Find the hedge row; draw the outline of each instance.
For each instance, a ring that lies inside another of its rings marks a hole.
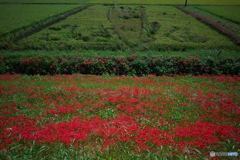
[[[132,75],[139,76],[151,74],[159,75],[182,74],[191,74],[195,75],[208,74],[223,74],[240,75],[240,59],[233,59],[229,58],[227,59],[215,58],[217,59],[209,58],[203,58],[191,57],[187,58],[181,57],[169,57],[165,58],[158,56],[149,56],[151,57],[133,55],[122,57],[89,57],[81,55],[48,55],[42,56],[10,56],[0,57],[0,74],[13,73],[21,74],[34,75],[38,74],[42,75],[47,74],[53,75],[54,74],[73,74],[77,73],[82,74],[88,74],[101,75],[105,74],[118,75]]]
[[[47,41],[43,42],[42,40],[41,42],[35,41],[30,41],[26,42],[22,41],[17,43],[5,42],[0,43],[0,51],[18,51],[35,50],[56,51],[64,51],[83,50],[87,50],[104,51],[108,50],[113,51],[129,51],[131,48],[125,44],[123,42],[119,41],[115,43],[111,42],[72,42],[72,41],[61,43],[50,41],[52,42]],[[198,44],[188,43],[186,44],[177,42],[169,44],[165,43],[152,43],[148,45],[144,46],[135,47],[133,50],[140,51],[147,51],[145,52],[152,51],[183,51],[200,49],[211,50],[217,49],[239,51],[240,46],[225,45],[221,43],[216,42],[215,44]]]
[[[113,51],[122,50],[126,50],[127,48],[127,46],[120,42],[119,43],[103,42],[75,42],[77,43],[71,42],[60,43],[56,42],[51,42],[49,43],[48,41],[44,42],[39,42],[35,41],[37,42],[24,42],[16,43],[6,42],[0,43],[0,50],[12,50],[16,51],[35,50],[41,50],[52,51],[56,50],[61,51],[68,51],[81,49],[82,50],[109,50]],[[232,49],[230,47],[226,49]]]

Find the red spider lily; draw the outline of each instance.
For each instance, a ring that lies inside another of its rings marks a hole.
[[[8,78],[0,78],[2,82],[7,81],[6,86],[0,85],[1,98],[4,100],[0,105],[0,136],[1,142],[0,149],[6,149],[10,146],[20,143],[26,144],[35,140],[37,144],[42,144],[54,146],[60,143],[67,145],[71,144],[76,147],[83,146],[90,146],[102,149],[102,153],[107,148],[113,149],[119,147],[127,146],[131,150],[135,152],[140,152],[144,150],[150,150],[154,151],[162,146],[166,147],[170,146],[176,149],[183,150],[186,148],[191,147],[199,149],[205,153],[209,148],[218,146],[227,139],[231,139],[235,142],[240,142],[240,129],[234,124],[239,122],[239,106],[237,100],[239,96],[231,91],[220,92],[218,86],[211,83],[210,88],[206,83],[184,84],[177,84],[182,77],[151,77],[149,81],[145,78],[123,77],[113,77],[109,78],[108,82],[115,82],[114,87],[109,83],[106,88],[90,89],[83,89],[77,86],[86,83],[93,84],[100,83],[103,78],[95,76],[84,76],[80,75],[72,76],[63,76],[57,75],[53,77],[47,76],[39,77],[43,81],[50,83],[54,83],[48,91],[48,86],[41,87],[33,84],[34,80],[29,81],[30,84],[14,85],[9,82],[14,81],[15,76],[20,80],[22,78],[17,75],[7,75]],[[198,76],[197,79],[209,79],[214,82],[229,84],[229,88],[238,84],[238,78],[229,76],[224,77],[218,76]],[[157,86],[143,87],[136,86],[142,82],[148,84],[157,83]],[[108,112],[107,108],[114,114],[104,117],[99,113]],[[125,86],[117,83],[126,80],[133,84]],[[173,94],[169,93],[167,88],[172,88]],[[161,78],[171,82],[161,82]],[[17,96],[21,93],[23,98]],[[175,111],[179,114],[174,115]],[[181,115],[180,118],[175,115]],[[20,100],[13,100],[19,98]]]
[[[184,126],[180,126],[172,131],[174,132],[174,136],[180,138],[180,140],[178,144],[182,150],[185,146],[191,146],[191,145],[205,149],[208,145],[216,143],[219,143],[220,139],[219,141],[218,135],[219,135],[223,138],[232,138],[238,141],[240,133],[240,129],[237,128],[232,126],[225,126],[227,125],[222,126],[216,125],[211,123],[198,121],[198,122],[192,124],[186,123],[184,123]],[[185,140],[189,139],[189,141]]]

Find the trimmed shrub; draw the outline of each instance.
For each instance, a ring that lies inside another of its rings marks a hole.
[[[104,57],[94,56],[90,57],[76,54],[77,55],[64,55],[58,54],[60,55],[14,55],[4,56],[0,57],[0,74],[11,73],[34,75],[37,74],[43,75],[48,74],[52,75],[55,74],[76,74],[74,73],[87,74],[102,75],[107,73],[114,75],[131,75],[140,76],[149,74],[162,75],[167,75],[176,74],[180,75],[185,74],[199,75],[206,74],[223,74],[240,75],[240,59],[222,58],[201,58],[169,57],[165,58],[157,56],[140,56],[134,55],[122,57]]]

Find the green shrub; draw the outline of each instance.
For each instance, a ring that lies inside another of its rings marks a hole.
[[[139,56],[135,55],[118,57],[120,56],[110,56],[106,57],[102,56],[91,56],[75,54],[59,54],[37,55],[35,54],[17,55],[9,55],[0,57],[0,74],[11,73],[26,74],[30,75],[41,74],[76,74],[74,73],[101,75],[105,74],[122,75],[131,75],[140,76],[150,74],[160,75],[183,74],[201,75],[204,74],[223,74],[240,75],[240,59],[234,58],[219,58],[203,57],[199,58],[193,57],[188,58],[183,56],[168,56],[164,58],[159,56]],[[70,48],[75,46],[69,46]]]

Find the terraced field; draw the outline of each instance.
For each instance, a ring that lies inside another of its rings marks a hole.
[[[118,0],[117,2],[120,4],[184,4],[185,2],[185,0]],[[238,0],[188,0],[188,4],[191,5],[240,5],[240,1]],[[110,3],[108,4],[115,2],[111,0],[90,0],[90,1],[86,3]]]
[[[101,6],[94,6],[83,11],[69,17],[65,20],[64,20],[45,29],[40,32],[35,34],[20,41],[19,43],[29,44],[33,44],[34,42],[38,41],[40,45],[44,46],[46,44],[45,48],[53,46],[57,47],[61,46],[66,47],[69,45],[73,45],[88,44],[88,42],[91,47],[95,42],[99,42],[114,41],[110,37],[106,37],[108,32],[106,29],[112,27],[106,16],[106,11],[105,7]],[[105,31],[107,33],[101,33]],[[95,34],[101,34],[98,36]],[[79,45],[79,49],[81,48]]]
[[[221,17],[224,18],[225,18],[232,21],[240,24],[240,6],[198,6],[197,8],[204,10]]]
[[[76,5],[31,5],[5,4],[1,4],[0,7],[0,22],[1,20],[0,27],[0,35],[6,33],[7,33],[20,28],[31,25],[35,23],[46,19],[53,16],[72,9],[79,7]]]
[[[27,48],[38,49],[37,47],[40,46],[46,49],[93,49],[124,50],[128,49],[137,50],[181,50],[197,48],[211,49],[218,48],[232,49],[236,48],[235,44],[226,37],[190,16],[171,6],[125,6],[119,6],[113,7],[109,6],[95,5],[66,19],[24,39],[18,42],[20,46],[27,46]]]
[[[209,25],[213,28],[214,28],[220,32],[225,35],[227,35],[238,44],[240,44],[240,23],[237,22],[232,19],[237,19],[238,15],[240,11],[239,10],[235,10],[234,12],[234,9],[239,8],[240,10],[239,6],[194,6],[188,6],[187,8],[181,7],[179,6],[178,8],[182,10],[199,19],[200,21]],[[217,12],[217,14],[215,14],[209,10],[210,11],[208,11],[204,9],[205,7],[209,9],[212,8],[212,9],[222,10],[222,12]],[[223,15],[227,15],[231,17],[231,19],[226,18],[225,19]],[[223,9],[226,9],[227,11],[223,13]],[[233,8],[233,11],[230,11],[232,8]]]
[[[83,3],[89,1],[87,0],[0,0],[0,3]]]
[[[220,48],[225,46],[229,47],[233,45],[227,38],[212,29],[189,15],[184,13],[173,7],[169,6],[164,6],[160,7],[156,6],[152,6],[146,8],[149,17],[149,21],[155,21],[160,22],[161,26],[158,32],[155,36],[156,40],[153,44],[161,47],[168,46],[170,50],[171,46],[179,46],[179,48],[183,47],[188,48],[215,48],[213,47]]]

